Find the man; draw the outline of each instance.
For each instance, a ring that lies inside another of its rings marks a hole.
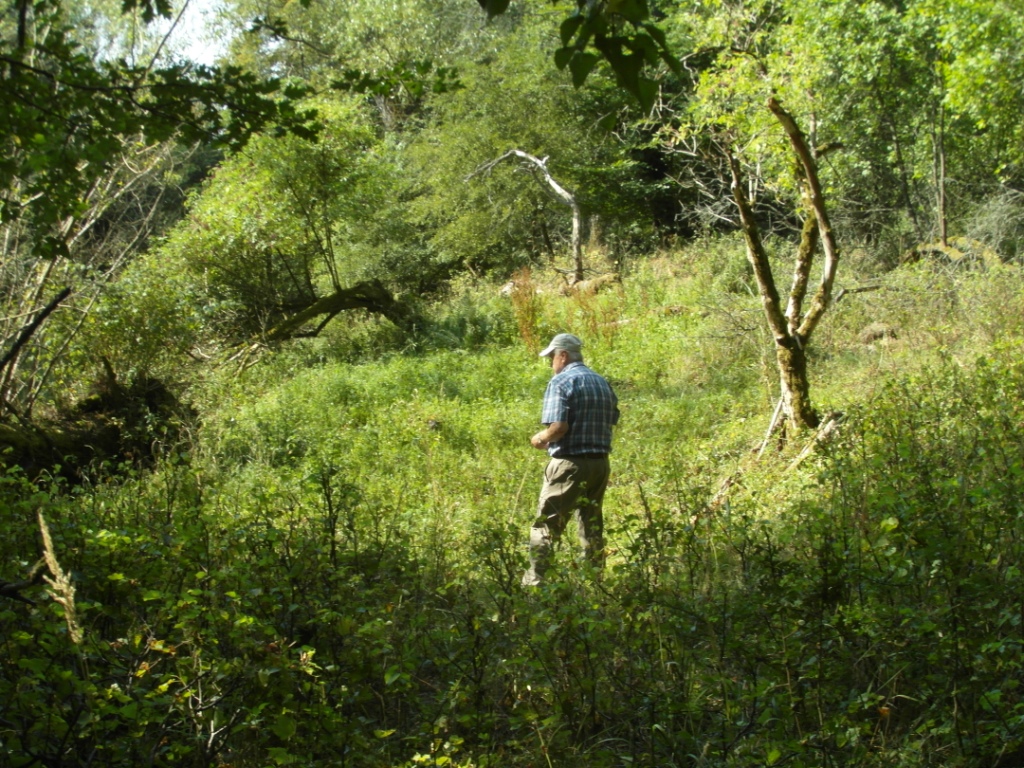
[[[551,458],[547,466],[538,506],[538,513],[530,534],[530,567],[521,580],[525,586],[539,586],[549,565],[553,546],[559,539],[573,511],[578,511],[579,537],[585,558],[596,570],[603,567],[604,551],[602,503],[609,476],[609,454],[611,450],[612,429],[619,417],[616,397],[607,381],[584,364],[581,351],[582,343],[578,337],[565,333],[556,335],[540,356],[550,358],[553,375],[545,391],[541,421],[547,426],[531,438],[532,445],[539,450],[546,450]]]

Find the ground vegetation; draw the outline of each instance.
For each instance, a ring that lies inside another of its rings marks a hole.
[[[226,370],[206,384],[202,428],[188,455],[172,450],[154,469],[103,473],[76,489],[11,468],[4,474],[4,561],[13,582],[40,555],[37,511],[42,510],[59,565],[73,576],[73,598],[44,583],[18,591],[38,605],[4,604],[4,755],[9,764],[166,761],[182,764],[530,765],[644,764],[649,765],[991,764],[1013,759],[1018,744],[1016,518],[1021,457],[1019,335],[1021,277],[1013,267],[982,273],[911,264],[880,278],[876,291],[845,294],[810,357],[820,376],[822,400],[845,417],[831,439],[804,456],[805,443],[763,442],[774,386],[772,341],[760,330],[758,300],[712,266],[743,251],[738,243],[664,254],[630,276],[621,292],[544,298],[533,318],[536,334],[566,328],[586,338],[589,361],[608,374],[624,403],[607,506],[611,560],[600,582],[577,569],[571,545],[559,552],[560,573],[548,589],[525,592],[518,584],[540,460],[526,442],[548,372],[522,338],[514,306],[482,284],[466,283],[438,315],[423,348],[411,354],[381,321],[363,326],[361,343],[338,327],[237,375]],[[891,331],[864,335],[872,321]]]

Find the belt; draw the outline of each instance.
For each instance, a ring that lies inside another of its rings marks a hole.
[[[592,454],[566,455],[554,456],[550,458],[571,460],[580,459],[607,459],[609,454],[605,453],[596,453]]]

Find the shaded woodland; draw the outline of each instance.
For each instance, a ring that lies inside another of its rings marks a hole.
[[[200,17],[163,3],[14,2],[0,16],[0,513],[0,764],[15,766],[1019,765],[1024,749],[1020,500],[1024,490],[1024,417],[1021,412],[1024,287],[1024,17],[1000,0],[779,0],[772,2],[420,0],[287,3],[232,0]],[[587,358],[613,382],[623,406],[608,500],[609,568],[602,581],[587,580],[565,545],[555,584],[531,593],[518,586],[540,468],[528,444],[548,373],[535,353],[562,330],[582,336]],[[207,34],[205,62],[187,35]]]

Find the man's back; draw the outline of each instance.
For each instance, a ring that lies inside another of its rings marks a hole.
[[[555,458],[567,456],[607,455],[611,451],[612,429],[618,420],[617,398],[606,380],[581,362],[567,364],[564,369],[550,380],[545,394],[541,422],[545,423],[564,422],[569,425],[568,432],[559,440],[550,444],[548,448],[549,455]]]

